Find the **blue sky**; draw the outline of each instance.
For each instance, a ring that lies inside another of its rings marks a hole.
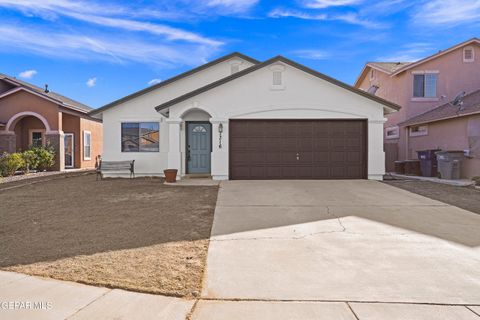
[[[97,107],[233,51],[239,51],[262,61],[280,54],[352,85],[366,61],[412,61],[471,38],[480,36],[480,0],[302,0],[278,1],[256,0],[171,0],[0,0],[0,72],[15,76],[41,86],[47,82],[51,89],[92,106]]]

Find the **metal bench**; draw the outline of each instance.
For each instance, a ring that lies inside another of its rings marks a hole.
[[[130,172],[130,178],[135,178],[134,165],[135,160],[123,161],[106,161],[100,160],[96,171],[97,175],[97,181],[99,175],[103,180],[103,173],[106,172],[116,172],[124,170]]]

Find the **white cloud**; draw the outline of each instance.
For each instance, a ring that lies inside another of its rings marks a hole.
[[[422,5],[418,6],[413,15],[413,21],[417,23],[422,23],[422,25],[449,26],[473,22],[477,22],[480,18],[480,0],[432,0],[424,3]]]
[[[46,0],[42,1],[24,0],[0,0],[0,6],[16,9],[29,14],[38,15],[48,19],[59,15],[68,17],[93,24],[126,30],[144,32],[165,37],[168,40],[180,40],[188,42],[204,44],[214,46],[220,46],[222,42],[204,37],[195,33],[176,28],[171,27],[161,24],[133,20],[131,19],[115,17],[118,14],[125,14],[128,8],[117,6],[99,5],[91,2],[62,0]]]
[[[349,6],[356,5],[362,2],[364,0],[305,0],[307,1],[303,1],[304,6],[309,8],[322,9],[332,7],[345,6]]]
[[[37,70],[28,70],[21,72],[19,75],[20,78],[29,79],[30,79],[39,72],[35,71]]]
[[[303,49],[299,50],[293,51],[293,54],[301,58],[309,59],[314,60],[323,60],[328,59],[330,55],[326,52],[322,50],[314,49]]]
[[[163,80],[156,78],[151,80],[148,82],[148,84],[149,86],[157,84],[161,82]]]
[[[301,19],[305,20],[336,21],[341,21],[350,24],[355,25],[359,25],[368,28],[377,29],[386,27],[386,25],[368,20],[361,17],[355,13],[337,14],[313,13],[295,10],[283,9],[273,9],[268,15],[269,17],[274,18],[282,18],[289,17]]]
[[[325,14],[314,14],[303,12],[297,10],[283,9],[273,9],[268,15],[269,17],[274,18],[292,17],[295,18],[307,20],[327,20],[327,15]]]
[[[212,47],[203,45],[166,43],[150,43],[146,41],[124,37],[120,42],[115,36],[98,34],[95,37],[69,33],[60,33],[54,30],[43,28],[4,26],[0,25],[0,51],[9,51],[15,49],[30,53],[34,53],[50,57],[84,60],[101,60],[116,63],[137,62],[167,67],[182,65],[198,65],[208,58],[214,52]],[[58,49],[61,43],[61,50]]]
[[[205,3],[209,7],[215,7],[219,8],[225,13],[240,13],[245,12],[249,10],[258,3],[259,0],[210,0]]]
[[[97,78],[96,77],[88,79],[86,83],[87,87],[91,88],[95,86],[97,81]]]
[[[411,43],[396,49],[394,53],[390,55],[381,56],[377,58],[378,61],[393,62],[414,62],[429,56],[434,49],[433,45],[429,43]]]

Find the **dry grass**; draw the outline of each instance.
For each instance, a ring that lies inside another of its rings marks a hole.
[[[148,247],[108,252],[85,256],[79,256],[57,260],[52,262],[40,262],[32,264],[8,267],[4,269],[27,274],[83,283],[112,288],[118,288],[135,291],[191,298],[196,297],[200,294],[202,277],[204,269],[209,240],[196,240],[161,244]]]
[[[2,205],[0,231],[0,268],[7,270],[101,286],[183,297],[196,297],[200,292],[218,187],[187,187],[165,186],[157,179],[113,179],[96,182],[93,175],[73,178],[64,178],[8,190],[0,191],[0,201]]]

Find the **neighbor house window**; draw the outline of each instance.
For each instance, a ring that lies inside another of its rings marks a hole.
[[[474,62],[475,60],[475,52],[473,47],[465,47],[463,51],[463,61],[466,62]]]
[[[121,123],[121,148],[122,152],[159,152],[159,123],[155,122],[130,122],[126,123]]]
[[[410,129],[410,136],[421,136],[428,135],[428,126],[426,125],[420,125],[416,126],[411,126]]]
[[[399,127],[397,126],[393,126],[395,127],[390,127],[385,129],[385,138],[388,139],[395,139],[399,138]]]
[[[83,156],[84,160],[91,160],[91,132],[89,131],[84,131],[83,134]]]
[[[374,80],[375,78],[375,70],[373,69],[371,69],[370,74],[370,80]]]
[[[43,142],[42,132],[32,132],[31,139],[31,143],[32,147],[41,147],[43,144],[42,140]]]
[[[413,98],[437,98],[437,85],[438,73],[425,73],[423,74],[414,74],[414,79]]]

